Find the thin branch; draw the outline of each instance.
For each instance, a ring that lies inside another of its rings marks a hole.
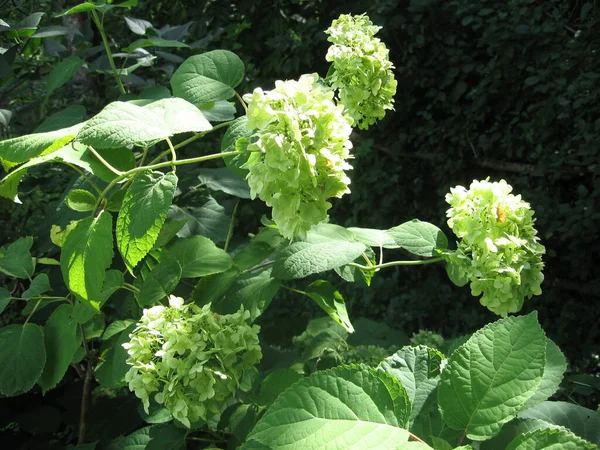
[[[237,201],[234,207],[231,217],[230,225],[229,228],[228,233],[224,247],[224,251],[227,252],[233,232],[234,227],[235,217],[238,208],[239,202],[240,201]]]
[[[398,261],[393,261],[381,264],[369,266],[365,266],[355,263],[348,263],[348,265],[359,268],[365,270],[372,270],[379,269],[396,266],[421,265],[431,264],[439,262],[444,260],[444,257],[438,257],[430,259],[426,260]]]
[[[111,171],[117,175],[118,176],[124,175],[122,174],[124,173],[120,171],[115,168],[102,157],[92,146],[88,145],[88,148],[101,163]]]

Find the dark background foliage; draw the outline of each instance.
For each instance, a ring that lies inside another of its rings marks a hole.
[[[236,2],[171,0],[141,3],[137,8],[107,14],[106,29],[113,43],[121,48],[137,38],[124,25],[123,15],[149,20],[157,27],[192,23],[184,40],[193,48],[172,50],[182,58],[219,47],[237,52],[248,68],[242,88],[245,93],[257,86],[269,89],[276,79],[295,78],[306,72],[327,73],[325,28],[341,13],[366,13],[383,28],[378,36],[388,45],[398,84],[394,112],[367,132],[355,133],[351,194],[333,202],[332,221],[341,225],[387,229],[415,217],[437,224],[447,233],[444,196],[450,187],[488,177],[493,181],[504,179],[536,210],[537,228],[547,251],[543,294],[526,302],[523,312],[537,310],[544,329],[566,354],[574,372],[599,374],[600,332],[599,204],[600,188],[599,144],[600,140],[600,7],[591,0],[410,0],[338,1],[300,0],[241,0]],[[470,332],[495,319],[466,289],[451,285],[442,266],[383,270],[369,287],[337,281],[355,317],[364,316],[383,321],[410,334],[421,329],[434,330],[448,337]],[[76,16],[72,24],[82,31],[59,52],[29,43],[18,48],[21,55],[11,64],[16,76],[0,79],[0,107],[14,111],[10,126],[0,126],[3,138],[28,133],[45,118],[40,112],[41,81],[59,59],[75,52],[91,64],[103,65],[101,53],[94,50],[100,42],[88,19]],[[22,234],[37,234],[37,227],[54,208],[69,178],[62,169],[43,169],[21,184],[22,207],[0,199],[0,244],[6,244]],[[84,104],[90,117],[118,96],[112,77],[82,74],[59,92],[45,110],[46,116],[73,103]],[[289,322],[290,336],[301,331],[309,318],[320,313],[295,297],[281,295],[262,320],[266,332]],[[166,85],[176,63],[161,61],[152,67],[144,68],[129,80],[132,92],[153,84]],[[76,3],[0,1],[0,12],[17,21],[31,10],[58,12]],[[244,202],[238,214],[238,233],[254,232],[265,209],[255,203]],[[43,24],[62,23],[47,13]]]

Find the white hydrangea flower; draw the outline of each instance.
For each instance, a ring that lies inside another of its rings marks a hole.
[[[170,307],[158,306],[145,310],[136,328],[130,335],[130,342],[123,344],[129,356],[126,362],[132,366],[124,378],[130,389],[141,400],[147,413],[152,394],[157,403],[162,404],[172,413],[174,417],[188,427],[194,422],[219,412],[235,394],[238,388],[248,391],[257,373],[256,365],[262,356],[258,338],[259,326],[248,325],[249,313],[242,308],[235,314],[221,316],[212,312],[209,304],[201,308],[193,304],[185,305],[183,299],[171,295],[169,301]]]
[[[327,212],[331,205],[327,200],[332,197],[340,197],[349,191],[350,180],[344,172],[352,168],[348,161],[352,145],[349,139],[352,129],[350,125],[351,119],[343,114],[343,108],[334,103],[332,90],[320,83],[317,74],[301,75],[300,80],[277,81],[274,89],[266,92],[259,88],[243,97],[248,104],[248,130],[254,130],[255,141],[248,145],[247,150],[257,152],[257,157],[251,157],[246,166],[249,170],[248,178],[252,199],[257,196],[272,208],[272,216],[282,235],[288,238],[304,235],[311,226],[327,218]]]
[[[533,211],[528,203],[523,201],[520,195],[511,195],[512,187],[503,180],[499,182],[491,182],[487,180],[472,182],[468,190],[462,186],[454,187],[446,197],[446,201],[452,206],[447,212],[448,224],[459,239],[457,251],[446,254],[448,260],[463,278],[470,281],[472,294],[476,296],[483,294],[480,302],[493,312],[502,316],[519,311],[522,307],[524,299],[541,293],[544,246],[540,244],[534,225]]]

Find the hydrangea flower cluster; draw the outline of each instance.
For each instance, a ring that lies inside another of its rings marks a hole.
[[[333,62],[327,79],[335,89],[339,89],[339,98],[356,125],[362,129],[366,129],[377,121],[385,116],[385,111],[393,108],[393,97],[396,93],[397,83],[392,72],[393,66],[389,59],[389,51],[383,42],[373,36],[382,28],[374,25],[366,15],[341,15],[338,19],[334,20],[326,32],[329,36],[328,40],[334,44],[329,47],[326,57],[327,61]]]
[[[210,310],[210,304],[201,308],[193,304],[184,305],[183,299],[171,295],[169,307],[157,306],[145,310],[136,328],[130,335],[130,342],[123,344],[129,355],[127,362],[131,367],[125,377],[130,389],[141,399],[147,413],[150,402],[150,396],[154,395],[156,402],[165,406],[177,420],[190,427],[192,423],[218,412],[234,395],[238,388],[248,392],[257,373],[256,365],[262,357],[258,338],[259,326],[246,324],[250,313],[242,308],[235,314],[219,316]]]
[[[493,312],[502,316],[520,311],[525,298],[541,294],[542,272],[543,266],[542,259],[545,249],[538,241],[537,232],[534,227],[534,213],[527,202],[523,201],[519,195],[510,194],[512,187],[503,180],[499,182],[480,181],[474,180],[468,190],[462,186],[453,187],[450,193],[446,195],[446,201],[452,206],[447,212],[449,226],[460,240],[456,251],[447,255],[448,261],[458,272],[462,278],[471,282],[471,291],[474,296],[483,295],[480,302]]]
[[[348,193],[350,180],[345,173],[352,166],[347,162],[352,145],[349,139],[352,130],[351,119],[343,114],[343,107],[335,105],[332,90],[320,83],[317,74],[301,75],[300,80],[277,81],[274,89],[266,92],[259,88],[243,97],[248,104],[247,124],[248,130],[255,130],[254,139],[247,147],[248,151],[257,152],[258,158],[250,158],[245,167],[249,168],[248,181],[253,199],[257,196],[272,208],[272,216],[282,235],[290,239],[296,236],[303,236],[310,227],[326,218],[328,209],[332,206],[327,199]]]

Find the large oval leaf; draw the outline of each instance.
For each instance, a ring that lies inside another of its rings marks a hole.
[[[228,99],[235,95],[234,88],[241,83],[244,73],[244,65],[240,58],[232,52],[224,50],[216,50],[202,54],[190,57],[176,70],[171,79],[171,85],[175,96],[180,97],[196,105]]]
[[[530,408],[550,398],[558,389],[563,378],[563,375],[567,368],[567,361],[560,349],[551,339],[547,338],[546,353],[546,361],[542,380],[540,385],[535,393],[526,403],[523,408]]]
[[[273,275],[277,278],[284,280],[303,278],[309,275],[322,272],[339,267],[354,261],[357,258],[365,251],[366,247],[363,243],[358,242],[338,241],[331,241],[313,244],[306,242],[298,242],[294,243],[280,251],[276,258],[273,271]]]
[[[111,148],[126,147],[130,145],[142,145],[168,137],[172,134],[164,121],[150,110],[129,103],[117,101],[109,104],[102,111],[87,122],[79,132],[77,136],[78,141],[96,148]]]
[[[436,350],[423,346],[416,347],[405,347],[400,350],[380,363],[379,368],[389,373],[397,378],[402,384],[406,390],[412,406],[411,422],[419,415],[425,404],[432,396],[438,384],[441,363],[444,358],[442,354]]]
[[[174,173],[144,172],[136,177],[129,188],[124,198],[122,206],[117,219],[116,230],[118,248],[130,272],[146,255],[152,248],[158,237],[174,195],[178,179]]]
[[[445,249],[448,245],[448,240],[442,231],[434,225],[415,219],[388,230],[387,233],[395,242],[399,246],[415,255],[425,257],[436,256],[435,249]]]
[[[166,98],[148,104],[144,108],[150,111],[162,120],[169,130],[169,134],[176,134],[188,132],[200,132],[212,129],[212,126],[197,107],[183,99],[179,98]]]
[[[80,343],[80,339],[76,339],[77,323],[73,317],[73,306],[69,304],[61,305],[51,314],[44,327],[44,338],[47,357],[47,361],[40,379],[40,384],[44,393],[49,390],[55,387],[63,377],[67,370]]]
[[[177,260],[181,267],[181,278],[194,278],[206,276],[226,271],[232,266],[233,262],[230,256],[223,250],[219,248],[209,239],[203,236],[193,236],[183,239],[179,239],[169,246],[168,250]]]
[[[540,429],[523,434],[518,437],[507,446],[505,450],[539,450],[546,449],[575,450],[589,450],[598,449],[595,445],[583,440],[566,430],[555,428],[549,429]]]
[[[67,236],[63,245],[60,261],[64,280],[70,290],[85,300],[99,302],[105,273],[111,263],[113,256],[112,218],[110,213],[103,211],[97,218],[89,217],[78,222]]]
[[[46,354],[44,346],[44,340],[41,328],[34,324],[28,323],[23,325],[14,324],[0,329],[0,373],[0,392],[8,396],[27,391],[31,388],[41,375],[46,361]]]
[[[567,428],[576,435],[593,443],[600,446],[600,414],[596,412],[578,405],[565,402],[556,402],[546,401],[535,406],[520,413],[518,417],[525,418],[540,419],[550,424]]]
[[[397,447],[408,440],[408,432],[399,426],[394,399],[383,381],[366,368],[344,366],[316,373],[296,383],[282,393],[267,411],[248,436],[249,443],[241,449],[265,448],[295,450],[314,449],[322,449],[387,450]]]
[[[546,338],[537,320],[536,312],[525,316],[511,317],[490,324],[473,334],[469,340],[453,352],[445,369],[442,373],[438,393],[438,401],[444,421],[452,428],[459,430],[466,430],[467,437],[474,440],[486,440],[497,434],[502,425],[514,417],[536,390],[541,382],[545,359]]]

